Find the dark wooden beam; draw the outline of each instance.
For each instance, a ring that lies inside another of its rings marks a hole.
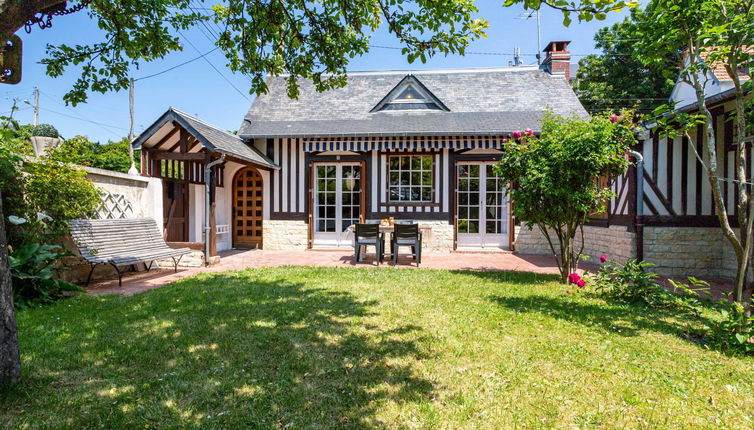
[[[162,145],[172,138],[178,132],[179,128],[174,122],[174,127],[170,132],[154,145],[153,144],[152,148],[157,149]]]
[[[211,158],[208,154],[204,153],[184,153],[164,152],[154,152],[154,158],[158,160],[182,160],[207,161]]]

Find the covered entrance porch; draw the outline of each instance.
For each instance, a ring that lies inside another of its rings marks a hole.
[[[277,165],[252,145],[248,145],[236,136],[175,109],[171,108],[133,142],[134,150],[141,150],[141,175],[160,178],[163,184],[162,200],[163,214],[161,221],[165,241],[205,251],[205,262],[222,251],[234,248],[263,248],[262,223],[268,214],[264,190],[268,187],[271,170],[278,169]]]

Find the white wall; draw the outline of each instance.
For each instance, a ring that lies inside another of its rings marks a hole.
[[[122,195],[131,205],[133,211],[129,217],[136,218],[143,217],[154,218],[161,224],[163,215],[162,181],[158,178],[152,178],[88,167],[80,167],[87,172],[87,177],[99,190],[109,193]]]

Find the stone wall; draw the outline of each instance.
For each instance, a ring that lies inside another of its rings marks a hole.
[[[597,227],[593,226],[584,226],[584,255],[588,255],[590,261],[598,261],[601,254],[606,254],[612,260],[622,263],[635,257],[636,243],[636,237],[635,233],[627,231],[627,227],[623,226]],[[516,227],[515,252],[522,254],[551,254],[550,248],[545,237],[536,227],[531,230],[526,226]],[[581,238],[578,233],[575,242],[576,247],[581,247]],[[555,235],[550,236],[555,241]]]
[[[417,221],[420,226],[425,225],[430,227],[430,231],[423,236],[423,252],[428,253],[445,253],[453,251],[454,231],[454,225],[446,221]]]
[[[309,226],[305,221],[299,220],[273,220],[265,219],[263,222],[263,249],[268,250],[305,250],[308,246],[308,236]]]
[[[735,256],[731,246],[717,227],[706,228],[698,227],[644,227],[644,261],[654,264],[653,271],[665,277],[683,278],[690,276],[732,279],[735,275]],[[636,233],[628,232],[625,226],[612,226],[608,228],[586,226],[585,231],[586,243],[584,253],[590,256],[590,261],[597,261],[601,254],[607,254],[610,259],[621,263],[627,260],[636,258]],[[517,235],[515,243],[515,252],[523,254],[550,254],[551,252],[544,236],[536,229],[529,231],[527,227],[517,227]],[[581,243],[577,236],[577,246]]]
[[[689,276],[731,278],[735,276],[735,257],[729,244],[717,227],[704,228],[700,227],[644,227],[644,260],[651,263],[655,264],[655,271],[663,276],[676,277],[685,277]]]

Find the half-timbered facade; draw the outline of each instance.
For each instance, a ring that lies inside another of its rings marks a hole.
[[[164,179],[164,228],[168,241],[203,243],[208,229],[214,252],[231,248],[300,249],[351,247],[350,226],[360,221],[392,218],[418,221],[425,231],[424,246],[427,251],[514,249],[516,228],[506,190],[509,185],[496,176],[492,164],[501,157],[505,137],[517,130],[531,129],[537,134],[541,117],[547,109],[561,115],[587,115],[567,81],[562,67],[569,58],[566,41],[549,43],[545,65],[474,69],[356,72],[349,73],[347,86],[319,93],[311,82],[301,80],[298,99],[288,98],[286,77],[268,77],[268,92],[255,98],[236,136],[172,108],[135,140],[134,147],[143,151],[142,174]]]
[[[707,173],[702,163],[709,163],[704,150],[707,140],[704,128],[700,125],[686,136],[667,138],[651,120],[646,126],[646,131],[635,150],[643,156],[643,172],[640,176],[636,165],[631,167],[625,175],[611,179],[610,185],[616,196],[609,201],[605,217],[594,218],[585,230],[585,252],[595,258],[604,253],[619,261],[637,258],[655,264],[654,270],[665,276],[694,276],[731,277],[735,274],[735,257],[731,247],[721,233]],[[717,162],[722,192],[731,225],[738,226],[735,151],[736,147],[732,117],[735,113],[734,93],[724,71],[714,70],[707,74],[706,105],[713,115],[718,157]],[[543,238],[534,233],[524,233],[517,239],[517,251],[543,253],[549,251]],[[697,112],[696,104],[690,97],[687,83],[679,82],[670,97],[680,111]],[[746,143],[746,159],[750,177],[754,177],[754,166],[751,162],[753,149],[750,136]],[[643,187],[637,186],[640,177]]]

